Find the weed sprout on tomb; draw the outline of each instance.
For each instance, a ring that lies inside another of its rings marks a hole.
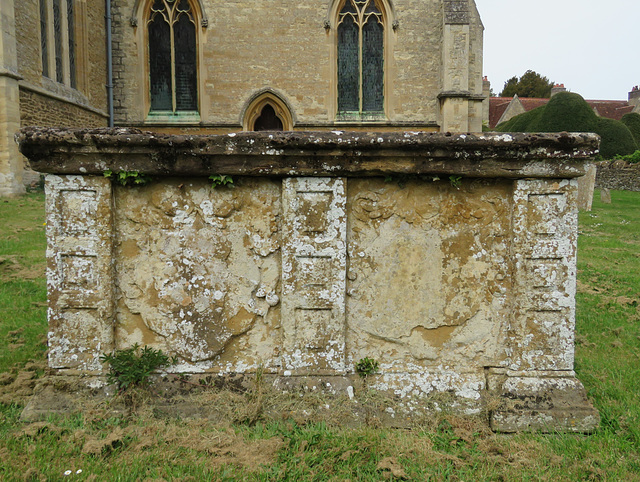
[[[373,359],[366,357],[359,360],[356,364],[356,371],[360,377],[365,378],[370,375],[374,374],[378,371],[379,367],[379,362]]]
[[[452,187],[459,190],[462,184],[462,177],[460,176],[451,175],[450,177],[449,175],[449,180]]]
[[[215,175],[208,176],[212,183],[212,189],[219,186],[234,187],[233,182],[233,178],[229,175],[222,175],[219,174]]]
[[[136,343],[131,348],[122,350],[116,350],[110,354],[103,354],[100,358],[101,362],[109,364],[109,372],[107,376],[107,380],[109,384],[117,384],[120,390],[124,391],[129,388],[149,386],[149,376],[158,369],[176,364],[178,361],[177,357],[169,357],[160,350],[155,349],[146,345],[140,349],[140,346]]]
[[[109,169],[103,172],[104,177],[111,179],[113,181],[118,183],[123,186],[136,186],[145,185],[151,182],[152,178],[148,175],[141,173],[137,171],[120,171],[116,172]]]

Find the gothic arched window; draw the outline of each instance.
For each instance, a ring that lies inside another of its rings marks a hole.
[[[384,20],[381,10],[374,0],[345,0],[343,5],[338,14],[337,41],[337,73],[338,111],[339,115],[364,115],[384,112]]]
[[[191,112],[198,111],[196,32],[196,22],[189,0],[154,0],[149,13],[148,24],[150,102],[151,112]]]

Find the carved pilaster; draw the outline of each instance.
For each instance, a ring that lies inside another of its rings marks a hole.
[[[583,432],[593,430],[599,423],[598,413],[588,401],[584,387],[573,372],[574,358],[577,223],[577,180],[521,180],[514,182],[512,255],[514,274],[514,303],[510,328],[507,340],[508,370],[491,369],[488,376],[489,388],[498,392],[506,401],[505,407],[492,413],[491,420],[492,428],[499,431],[545,430],[558,429]]]
[[[284,331],[283,369],[302,374],[306,371],[333,373],[345,371],[345,306],[346,260],[346,178],[288,178],[283,181],[283,236],[282,259],[282,324]]]
[[[108,179],[89,176],[64,176],[48,175],[46,179],[47,245],[47,272],[49,303],[48,317],[49,323],[49,364],[51,368],[75,370],[98,375],[103,370],[99,356],[114,349],[114,326],[112,252],[112,215],[111,184]]]

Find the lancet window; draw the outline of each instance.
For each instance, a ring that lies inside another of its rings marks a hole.
[[[150,10],[147,24],[148,28],[150,97],[150,107],[152,112],[193,112],[198,110],[196,30],[196,20],[189,0],[154,0]]]
[[[338,67],[338,115],[361,115],[380,113],[384,111],[384,19],[381,9],[375,0],[345,0],[343,5],[338,14],[338,53],[337,57]]]
[[[39,4],[42,69],[43,76],[47,77],[76,89],[76,49],[75,26],[74,0],[40,0]]]

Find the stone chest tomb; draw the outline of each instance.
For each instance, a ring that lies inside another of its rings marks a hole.
[[[337,391],[348,385],[358,361],[366,357],[379,361],[380,371],[370,379],[370,387],[393,394],[400,401],[446,392],[465,410],[478,410],[492,393],[509,402],[491,413],[492,428],[506,432],[531,428],[590,431],[599,420],[573,370],[577,231],[576,186],[586,163],[597,151],[598,137],[590,134],[476,134],[308,132],[231,134],[218,136],[167,136],[122,129],[99,130],[24,129],[18,139],[34,170],[46,172],[49,312],[49,365],[59,375],[84,375],[99,381],[104,374],[101,354],[137,344],[154,346],[180,359],[171,371],[182,373],[236,374],[263,371],[275,382],[311,378]],[[144,173],[153,179],[142,186],[123,187],[102,175],[106,171]],[[235,188],[212,187],[209,175],[232,175]]]

